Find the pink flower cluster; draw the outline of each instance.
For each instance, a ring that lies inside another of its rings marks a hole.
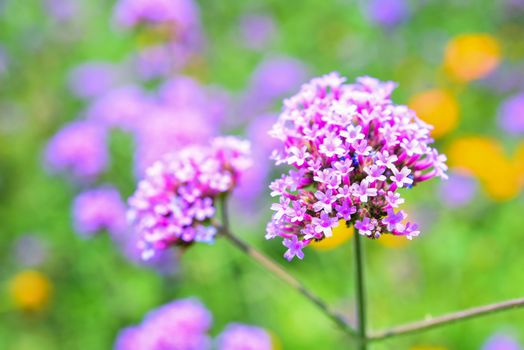
[[[162,160],[156,162],[147,170],[145,178],[139,182],[137,190],[129,200],[129,217],[139,236],[139,247],[142,251],[142,258],[147,259],[154,255],[156,251],[163,250],[174,245],[186,246],[194,242],[212,242],[217,230],[211,225],[210,220],[215,214],[215,202],[219,196],[228,193],[234,188],[243,172],[251,165],[249,142],[233,137],[219,137],[214,139],[209,147],[193,146],[184,149],[175,154],[165,156]]]
[[[430,137],[431,126],[418,119],[414,112],[405,106],[393,104],[390,97],[396,85],[391,82],[384,82],[368,77],[358,78],[355,84],[345,84],[345,79],[336,73],[331,73],[303,85],[299,93],[285,101],[283,111],[271,132],[272,136],[283,142],[283,148],[274,151],[273,158],[277,164],[287,164],[294,168],[270,185],[271,195],[280,199],[271,206],[275,212],[267,228],[267,239],[282,237],[284,246],[288,248],[284,256],[290,261],[294,257],[303,258],[302,249],[313,241],[317,241],[333,236],[333,229],[341,222],[355,227],[360,234],[372,238],[388,233],[405,236],[409,239],[419,234],[418,227],[415,223],[405,222],[406,214],[396,209],[404,202],[398,190],[408,188],[436,176],[446,178],[446,157],[429,146],[433,141]]]

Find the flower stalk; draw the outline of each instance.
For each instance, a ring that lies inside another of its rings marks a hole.
[[[358,338],[358,334],[349,324],[343,316],[332,310],[326,303],[280,266],[271,259],[261,252],[242,240],[231,232],[229,228],[229,220],[227,210],[227,201],[225,196],[221,197],[222,221],[222,225],[215,223],[218,232],[236,247],[276,276],[298,292],[315,305],[323,313],[337,324],[342,331],[354,338]]]
[[[389,329],[373,333],[369,337],[369,341],[377,341],[428,330],[438,327],[449,325],[458,322],[489,315],[496,313],[524,307],[524,298],[519,298],[501,302],[463,310],[452,313],[407,324],[393,327]]]
[[[357,318],[358,348],[360,350],[367,350],[366,318],[366,305],[365,294],[364,277],[363,252],[361,238],[358,230],[355,230],[354,249],[355,277],[355,290],[356,300]]]

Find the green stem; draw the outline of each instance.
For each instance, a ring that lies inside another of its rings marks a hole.
[[[428,330],[438,327],[444,326],[459,322],[484,316],[492,315],[492,314],[524,307],[524,298],[520,298],[516,299],[510,300],[459,311],[441,316],[428,318],[420,321],[398,326],[382,331],[376,332],[369,337],[369,341],[375,341],[382,340]]]
[[[367,350],[366,319],[365,291],[364,280],[364,276],[363,255],[361,238],[358,230],[355,230],[354,248],[355,266],[355,279],[356,297],[357,319],[357,332],[359,337],[358,350]]]
[[[221,201],[222,218],[221,216],[222,225],[217,223],[213,223],[221,235],[228,239],[234,246],[238,248],[269,271],[300,293],[315,305],[329,318],[335,322],[345,333],[354,338],[358,336],[354,329],[348,323],[343,316],[334,311],[321,299],[285,270],[278,264],[258,250],[248,244],[232,233],[229,227],[229,221],[227,207],[227,198],[222,196]]]

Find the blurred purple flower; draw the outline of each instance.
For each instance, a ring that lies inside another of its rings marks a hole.
[[[257,327],[234,323],[228,325],[224,331],[218,336],[218,350],[271,350],[272,346],[271,339],[268,333],[264,329]]]
[[[87,62],[76,67],[69,73],[69,86],[72,92],[77,96],[81,98],[88,99],[99,96],[112,88],[119,79],[118,67],[113,64],[105,62]]]
[[[490,337],[484,344],[481,350],[521,350],[522,348],[516,340],[516,339],[508,335],[497,333]]]
[[[117,236],[123,233],[127,229],[126,216],[126,207],[120,196],[119,192],[113,187],[109,186],[105,186],[99,188],[85,191],[79,194],[75,199],[73,205],[73,215],[74,227],[78,233],[87,236],[95,234],[103,230],[106,230],[113,235]]]
[[[442,201],[449,207],[454,208],[462,207],[470,203],[473,199],[478,189],[478,184],[474,177],[466,172],[454,169],[450,172],[448,180],[444,181],[440,184],[440,193]]]
[[[20,265],[26,267],[35,267],[42,264],[47,257],[48,253],[48,248],[44,241],[36,235],[32,234],[24,234],[15,240],[13,249],[14,257],[15,261]]]
[[[133,130],[136,126],[139,119],[145,118],[146,111],[150,108],[151,100],[141,88],[137,86],[132,85],[121,87],[111,90],[94,100],[89,107],[86,113],[87,119],[91,120],[105,127],[116,127],[125,130]]]
[[[200,111],[189,109],[183,109],[179,110],[165,106],[156,105],[150,108],[145,117],[141,119],[135,133],[136,139],[135,166],[136,173],[140,178],[144,173],[145,169],[163,156],[168,153],[174,152],[185,146],[195,144],[204,144],[214,135],[216,126],[204,117],[206,117]]]
[[[375,24],[385,27],[393,27],[408,18],[410,11],[408,4],[405,0],[371,0],[365,4],[366,8],[366,12],[369,20]]]
[[[198,8],[193,0],[119,0],[115,6],[115,16],[117,23],[123,27],[132,27],[141,23],[156,24],[162,24],[169,23],[174,25],[175,29],[179,32],[190,30],[199,23],[199,13]]]
[[[143,49],[136,54],[135,64],[137,73],[140,79],[145,80],[149,80],[168,76],[175,67],[174,56],[167,46],[161,45],[154,46],[150,46]]]
[[[500,106],[498,116],[498,121],[501,128],[509,134],[522,135],[524,134],[524,92],[522,92],[509,98]]]
[[[487,88],[495,91],[499,93],[508,93],[523,89],[524,89],[524,64],[513,64],[503,63],[495,70],[485,78],[479,81],[479,84]]]
[[[43,4],[47,13],[57,22],[67,22],[71,20],[80,13],[79,1],[75,0],[43,0]]]
[[[53,136],[47,145],[44,156],[47,168],[54,172],[68,172],[76,177],[87,180],[91,180],[105,170],[108,162],[108,154],[106,144],[106,133],[104,129],[97,125],[88,121],[74,121],[66,125]]]
[[[114,241],[119,248],[124,257],[134,264],[150,268],[164,276],[176,274],[178,272],[180,253],[177,249],[156,252],[156,254],[146,261],[142,257],[142,251],[139,246],[139,242],[140,236],[136,230],[129,229],[122,234],[113,236]]]
[[[269,110],[276,101],[290,94],[297,89],[307,77],[307,69],[305,65],[297,59],[286,57],[272,57],[261,62],[252,75],[247,94],[245,98],[243,109],[248,113],[260,113]]]
[[[249,125],[246,131],[246,135],[252,146],[252,157],[256,166],[245,171],[242,181],[239,186],[235,191],[235,200],[239,201],[237,210],[253,212],[258,211],[257,202],[263,192],[266,191],[269,181],[269,174],[271,167],[270,155],[273,149],[279,146],[279,141],[269,136],[269,132],[272,128],[278,117],[273,114],[265,114],[255,118]]]
[[[185,109],[195,109],[200,111],[206,116],[205,119],[212,123],[222,122],[231,104],[230,98],[227,92],[221,88],[210,86],[204,86],[194,79],[186,76],[178,76],[178,77],[170,79],[160,86],[159,91],[159,97],[160,103],[168,106],[174,110]]]
[[[140,325],[122,330],[117,337],[114,348],[116,350],[206,350],[210,348],[210,341],[207,334],[212,322],[212,316],[208,310],[196,299],[190,298],[172,302],[150,312],[144,319]]]
[[[254,14],[252,13],[243,15],[240,19],[239,28],[239,32],[241,36],[242,42],[245,47],[255,50],[261,50],[267,47],[275,36],[276,32],[276,26],[272,16],[265,14]]]
[[[122,329],[118,334],[114,346],[114,350],[136,350],[151,349],[155,349],[154,339],[148,336],[142,328],[141,326],[133,326]]]

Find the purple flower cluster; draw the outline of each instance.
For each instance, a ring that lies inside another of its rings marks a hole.
[[[106,230],[116,237],[127,229],[126,216],[126,207],[120,196],[119,192],[114,188],[110,186],[106,186],[80,193],[75,199],[73,205],[73,214],[74,226],[77,232],[84,235],[92,235],[103,230]]]
[[[87,121],[76,121],[68,124],[52,137],[47,146],[45,152],[45,158],[46,164],[51,171],[62,172],[68,172],[78,178],[91,180],[105,170],[108,162],[108,156],[106,146],[106,130],[95,123]]]
[[[272,350],[272,344],[270,336],[265,330],[258,327],[245,325],[236,323],[232,323],[227,326],[218,339],[218,350]]]
[[[284,246],[288,248],[284,256],[290,261],[293,257],[303,258],[302,249],[310,243],[332,236],[333,230],[341,221],[348,225],[353,224],[360,234],[372,238],[379,238],[381,234],[390,233],[411,238],[419,234],[417,224],[405,222],[406,213],[396,210],[404,201],[398,190],[408,188],[436,176],[446,178],[446,157],[429,146],[433,141],[429,135],[431,127],[418,119],[414,112],[402,105],[396,105],[389,99],[396,84],[389,82],[384,83],[369,77],[358,78],[355,84],[344,84],[345,79],[335,72],[304,84],[299,93],[285,101],[283,111],[270,134],[283,143],[283,148],[274,151],[273,158],[277,164],[287,164],[294,168],[271,184],[272,196],[279,197],[279,202],[272,205],[273,217],[267,228],[267,239],[282,237]]]
[[[114,347],[115,350],[208,350],[212,348],[219,350],[272,350],[270,335],[264,330],[258,327],[235,323],[228,325],[224,331],[216,338],[216,348],[208,334],[212,324],[212,315],[197,299],[189,298],[172,302],[150,312],[139,325],[126,328],[121,331],[117,337]]]
[[[163,250],[174,245],[186,246],[194,242],[212,242],[217,230],[209,223],[215,212],[215,202],[219,196],[228,193],[234,188],[243,172],[252,164],[249,155],[249,143],[234,137],[220,137],[214,139],[209,147],[194,146],[183,149],[176,154],[168,155],[155,163],[147,170],[145,178],[140,182],[136,191],[129,201],[130,208],[128,214],[139,235],[139,247],[143,252],[143,258],[147,259],[154,255],[156,251]]]
[[[144,319],[140,325],[127,328],[121,331],[117,338],[114,349],[117,350],[205,350],[210,348],[210,340],[207,333],[212,323],[212,316],[206,308],[196,299],[184,299],[167,304],[149,313]]]

